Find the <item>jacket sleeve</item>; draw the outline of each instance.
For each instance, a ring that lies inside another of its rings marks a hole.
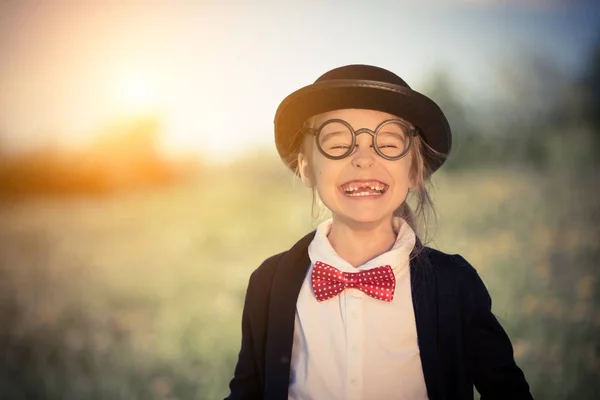
[[[471,271],[468,289],[468,307],[470,307],[470,320],[468,330],[468,339],[472,349],[473,373],[475,387],[481,396],[481,400],[510,399],[514,400],[529,399],[533,398],[530,392],[529,386],[522,371],[516,364],[514,357],[513,348],[509,337],[492,312],[492,302],[488,291],[476,270],[463,258],[459,256],[463,262],[469,265]]]
[[[241,400],[258,399],[262,398],[262,387],[257,366],[257,362],[254,345],[254,341],[252,329],[250,321],[250,314],[252,309],[253,293],[253,274],[250,278],[246,293],[242,315],[242,334],[241,349],[238,355],[238,360],[234,372],[234,376],[229,384],[230,394],[225,400]]]

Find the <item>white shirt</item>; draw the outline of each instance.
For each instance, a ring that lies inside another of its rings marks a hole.
[[[331,219],[318,225],[315,236],[308,249],[311,264],[301,288],[297,302],[291,364],[291,372],[288,400],[333,400],[337,399],[358,400],[399,399],[421,400],[427,398],[417,339],[416,325],[412,301],[410,281],[409,255],[415,244],[415,233],[404,220],[398,218],[394,221],[400,226],[397,239],[392,249],[356,268],[341,258],[335,251],[327,238],[331,225]],[[390,302],[374,299],[355,288],[347,288],[338,296],[321,302],[317,301],[313,292],[310,278],[315,261],[322,261],[344,272],[355,272],[385,265],[392,266],[396,280],[394,299]]]

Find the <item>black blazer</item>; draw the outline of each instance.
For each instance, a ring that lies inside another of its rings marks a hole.
[[[424,246],[422,252],[410,261],[411,287],[422,367],[429,399],[474,399],[473,384],[477,388],[482,400],[501,399],[532,399],[524,374],[514,361],[512,345],[507,335],[491,311],[491,300],[487,290],[475,269],[460,255],[449,255]],[[251,275],[246,293],[242,317],[242,344],[230,389],[229,400],[250,399],[287,400],[290,372],[290,364],[297,298],[310,264],[307,248],[314,235],[314,230],[296,243],[291,249],[268,258]]]

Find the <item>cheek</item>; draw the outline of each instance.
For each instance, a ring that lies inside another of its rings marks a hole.
[[[388,169],[393,176],[399,180],[404,181],[409,176],[411,161],[408,157],[403,158],[403,159],[393,162]]]
[[[339,165],[335,164],[335,161],[321,159],[315,163],[314,175],[317,188],[319,192],[325,195],[331,191],[336,190],[339,178],[341,173]]]
[[[394,184],[397,189],[408,190],[411,185],[411,180],[410,176],[411,174],[410,170],[411,164],[410,160],[406,160],[402,159],[398,164],[394,165],[394,168],[388,170],[392,177]]]
[[[330,160],[324,158],[318,151],[315,146],[311,146],[311,150],[312,168],[312,173],[315,180],[318,185],[324,180],[326,180],[328,175],[330,175],[331,165],[328,165]]]
[[[318,165],[316,169],[313,171],[316,184],[322,190],[327,189],[332,183],[332,175],[330,171],[326,166]]]

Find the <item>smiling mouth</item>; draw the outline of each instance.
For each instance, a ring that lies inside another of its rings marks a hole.
[[[344,194],[349,197],[381,196],[386,192],[389,186],[379,181],[372,180],[370,181],[353,181],[346,183],[341,186],[341,189]]]

